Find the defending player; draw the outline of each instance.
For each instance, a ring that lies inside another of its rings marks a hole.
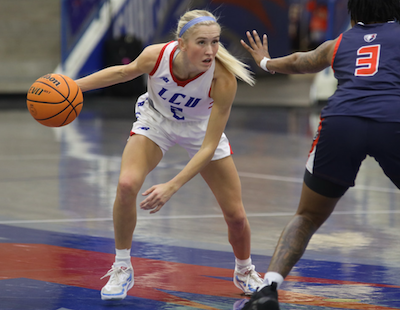
[[[266,34],[261,41],[256,31],[246,33],[251,46],[242,41],[242,45],[249,51],[255,60],[263,69],[272,73],[277,72],[286,74],[315,73],[331,65],[338,80],[337,90],[321,113],[321,121],[307,161],[303,187],[297,212],[283,231],[264,279],[264,283],[242,310],[274,310],[279,309],[277,290],[291,270],[303,254],[311,237],[330,215],[339,200],[354,183],[359,167],[367,155],[374,157],[385,173],[398,188],[400,188],[400,27],[400,0],[348,0],[348,7],[353,27],[334,40],[325,42],[313,51],[302,53],[295,53],[285,57],[270,59]]]

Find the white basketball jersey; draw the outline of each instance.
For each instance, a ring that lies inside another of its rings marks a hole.
[[[174,76],[172,70],[174,55],[177,51],[178,45],[178,41],[172,41],[164,46],[158,58],[156,65],[148,77],[148,85],[147,85],[150,102],[156,110],[168,119],[182,122],[191,121],[200,121],[208,119],[212,109],[213,100],[210,96],[211,84],[213,79],[215,66],[215,61],[213,61],[212,66],[206,71],[189,80],[181,81]]]

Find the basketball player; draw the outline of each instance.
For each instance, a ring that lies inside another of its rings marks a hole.
[[[234,273],[234,284],[248,295],[252,294],[262,282],[252,263],[250,252],[250,228],[242,202],[240,181],[232,158],[230,144],[224,132],[236,91],[238,77],[253,86],[254,80],[244,64],[231,55],[219,42],[221,29],[215,17],[206,10],[192,10],[183,15],[179,21],[175,41],[148,46],[131,64],[110,67],[76,81],[83,91],[101,88],[131,80],[143,74],[148,73],[148,92],[137,99],[136,108],[137,121],[133,125],[130,137],[123,153],[119,180],[113,212],[116,252],[115,263],[105,276],[110,276],[108,283],[102,288],[101,295],[103,300],[125,298],[129,289],[134,285],[133,270],[130,259],[132,238],[136,223],[136,198],[147,174],[155,168],[169,148],[177,143],[186,149],[191,159],[185,167],[171,180],[163,184],[157,184],[141,193],[146,197],[140,204],[140,208],[156,214],[175,193],[199,172],[214,194],[221,208],[228,227],[229,242],[232,246],[236,261]]]
[[[313,73],[320,71],[331,65],[338,80],[338,88],[321,113],[321,121],[307,160],[303,186],[298,209],[294,217],[287,225],[283,231],[264,279],[264,283],[245,305],[244,310],[279,309],[277,290],[293,267],[302,256],[311,237],[330,215],[339,200],[354,183],[359,167],[367,155],[374,157],[385,173],[398,188],[400,188],[400,27],[400,0],[348,0],[348,8],[351,18],[352,28],[340,35],[337,39],[325,42],[313,51],[302,53],[294,53],[285,57],[270,59],[266,34],[261,41],[256,31],[247,34],[250,46],[242,40],[242,45],[249,51],[257,63],[266,71],[288,74]]]

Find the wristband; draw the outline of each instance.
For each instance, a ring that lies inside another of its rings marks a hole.
[[[268,72],[271,72],[267,69],[266,65],[267,63],[270,59],[266,57],[264,57],[260,62],[260,67],[264,70]]]

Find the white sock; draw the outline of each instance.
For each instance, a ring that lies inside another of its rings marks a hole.
[[[239,271],[246,268],[251,266],[252,265],[252,261],[251,257],[247,258],[249,259],[241,260],[235,257],[235,270],[237,270]]]
[[[267,272],[264,277],[263,285],[258,289],[260,290],[264,287],[269,285],[273,282],[277,283],[277,289],[279,289],[280,285],[284,282],[284,278],[279,273],[275,272]]]
[[[116,249],[116,253],[115,260],[116,263],[124,263],[128,265],[126,266],[130,266],[131,264],[131,257],[130,255],[131,249],[121,249],[123,250]]]

